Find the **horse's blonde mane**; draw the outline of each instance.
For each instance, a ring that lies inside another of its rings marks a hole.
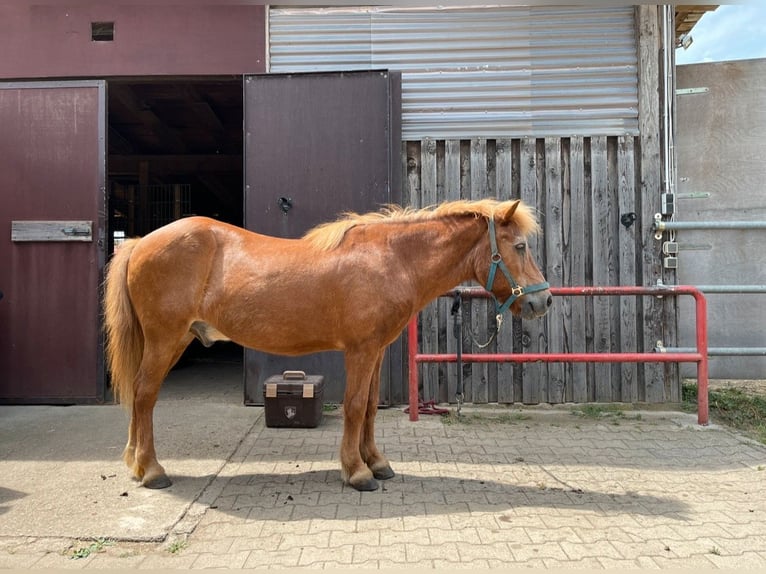
[[[304,239],[320,250],[331,250],[338,247],[349,230],[357,226],[375,224],[385,224],[431,220],[446,217],[470,216],[490,218],[500,208],[508,206],[516,200],[501,201],[488,198],[479,200],[458,200],[418,209],[393,205],[384,206],[380,211],[361,214],[351,212],[343,213],[338,220],[320,225],[310,230],[304,235]],[[526,236],[539,231],[539,225],[532,209],[520,201],[513,215],[513,220],[522,234]]]

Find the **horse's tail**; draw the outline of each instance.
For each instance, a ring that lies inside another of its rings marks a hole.
[[[128,294],[127,281],[127,270],[129,259],[138,239],[129,239],[120,245],[107,267],[104,296],[104,304],[106,343],[106,363],[111,375],[112,386],[115,399],[129,410],[132,406],[135,393],[134,382],[143,354],[144,336]]]

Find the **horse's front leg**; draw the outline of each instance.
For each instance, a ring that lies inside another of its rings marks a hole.
[[[385,353],[385,349],[379,353],[372,375],[365,418],[363,424],[360,448],[362,458],[373,473],[374,478],[381,480],[393,478],[395,474],[388,460],[380,452],[375,444],[374,431],[375,421],[378,408],[380,383],[380,378],[382,363]]]
[[[347,350],[345,356],[346,378],[346,387],[343,404],[344,412],[344,431],[341,444],[340,456],[341,460],[341,476],[345,483],[360,491],[371,491],[378,488],[378,483],[373,476],[372,472],[361,455],[361,447],[370,392],[373,372],[376,367],[379,351],[375,349]]]

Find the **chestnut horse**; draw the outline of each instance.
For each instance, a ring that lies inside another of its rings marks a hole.
[[[552,302],[551,293],[527,245],[527,237],[539,229],[531,208],[518,201],[455,201],[420,210],[392,206],[368,215],[346,214],[338,221],[321,225],[297,240],[265,236],[201,216],[182,219],[122,244],[108,265],[105,288],[106,351],[115,397],[131,412],[127,444],[122,457],[134,475],[147,488],[164,488],[171,484],[154,451],[153,411],[163,380],[195,336],[206,346],[226,339],[270,354],[295,355],[331,350],[345,351],[346,386],[343,402],[344,428],[340,452],[342,481],[358,490],[375,490],[381,480],[395,476],[390,464],[376,446],[374,438],[381,365],[386,347],[398,337],[411,317],[437,296],[468,280],[483,283],[495,297],[499,313],[507,309],[527,319],[544,316]]]

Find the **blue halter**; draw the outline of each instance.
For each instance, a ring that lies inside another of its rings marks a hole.
[[[548,282],[539,283],[530,286],[522,287],[516,283],[504,262],[497,246],[494,218],[490,215],[488,228],[491,250],[491,263],[486,287],[486,291],[490,292],[495,302],[498,317],[501,317],[517,299],[526,294],[544,290],[550,287]],[[496,273],[498,266],[511,287],[512,291],[511,295],[502,305],[491,290],[493,285]]]

